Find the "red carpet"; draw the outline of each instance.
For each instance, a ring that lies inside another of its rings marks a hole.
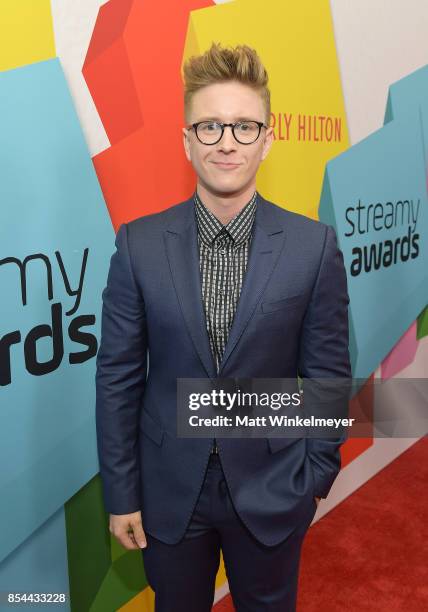
[[[415,444],[310,528],[303,544],[297,612],[423,612],[428,610],[428,439],[426,436]],[[215,612],[233,612],[234,608],[229,595],[214,607]]]

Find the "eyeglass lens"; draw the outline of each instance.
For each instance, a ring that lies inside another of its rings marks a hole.
[[[237,141],[243,144],[250,144],[256,140],[260,131],[259,125],[254,121],[249,121],[245,122],[240,122],[235,125],[233,130],[235,138]],[[201,122],[197,128],[197,136],[204,144],[213,144],[219,140],[220,140],[222,133],[222,127],[220,123],[214,122]]]

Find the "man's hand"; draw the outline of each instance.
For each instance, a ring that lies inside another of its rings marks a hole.
[[[318,508],[318,505],[321,499],[320,497],[316,497],[315,495],[315,498],[317,506]]]
[[[145,548],[147,545],[146,537],[143,529],[141,515],[141,510],[133,513],[120,515],[110,514],[109,530],[123,547],[129,550],[141,548]]]

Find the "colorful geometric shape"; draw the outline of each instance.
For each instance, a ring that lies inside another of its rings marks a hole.
[[[22,592],[66,594],[66,599],[65,603],[55,602],[55,609],[62,612],[70,610],[68,572],[67,545],[64,527],[65,520],[63,507],[61,507],[51,515],[48,520],[38,527],[25,542],[18,546],[0,562],[0,590],[4,593]],[[36,609],[41,607],[34,603],[16,603],[8,605],[3,601],[0,610],[22,610],[29,606]],[[29,505],[21,509],[20,516],[31,513],[33,506]],[[9,528],[3,526],[2,537]]]
[[[413,362],[417,351],[418,344],[416,335],[417,327],[416,321],[415,320],[381,363],[381,378],[386,379],[391,378],[397,374]]]
[[[319,210],[320,220],[335,226],[347,273],[350,302],[350,349],[353,377],[366,380],[409,327],[426,303],[426,289],[428,281],[428,237],[424,229],[428,226],[428,205],[425,172],[424,149],[419,112],[396,119],[327,164]]]
[[[0,130],[3,138],[0,156],[0,187],[2,239],[0,246],[0,275],[2,286],[2,299],[0,305],[0,336],[1,342],[0,379],[2,398],[0,428],[8,433],[0,448],[0,463],[9,467],[0,473],[0,522],[9,528],[3,532],[0,544],[0,561],[9,554],[55,512],[99,470],[96,446],[94,410],[95,404],[95,359],[100,331],[101,295],[106,282],[110,257],[114,249],[114,233],[59,60],[53,59],[0,73]]]
[[[356,423],[362,424],[359,430],[353,427],[349,431],[349,436],[345,443],[340,447],[341,457],[341,465],[342,469],[364,452],[373,444],[373,427],[374,405],[374,377],[372,374],[352,398],[349,404],[349,417],[356,419]]]
[[[390,86],[388,94],[387,105],[384,121],[385,124],[402,115],[414,113],[420,113],[422,119],[425,114],[425,119],[421,121],[421,128],[423,141],[425,160],[425,170],[427,174],[427,189],[428,187],[428,126],[425,112],[421,112],[421,107],[425,110],[428,97],[428,64],[417,70]],[[427,309],[424,309],[417,319],[417,331],[416,338],[419,340],[428,334],[428,321],[425,320]]]
[[[423,338],[424,337],[428,336],[428,306],[422,310],[422,311],[417,320],[417,339],[419,340]]]
[[[211,5],[211,0],[183,0],[179,2],[156,3],[133,0],[112,0],[101,7],[83,68],[83,73],[101,117],[112,146],[95,157],[94,163],[114,227],[118,228],[121,222],[164,209],[173,203],[185,199],[193,189],[194,179],[191,167],[184,154],[181,129],[184,124],[183,109],[183,86],[180,70],[185,36],[190,10]],[[161,40],[162,44],[161,53],[158,48]]]
[[[50,2],[49,0],[3,0],[1,7],[0,32],[0,70],[9,70],[27,64],[53,58],[56,54]]]

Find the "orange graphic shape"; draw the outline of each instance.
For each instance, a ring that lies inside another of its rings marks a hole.
[[[190,10],[213,5],[210,0],[183,0],[179,3],[168,0],[161,3],[137,0],[111,0],[100,9],[83,68],[83,73],[112,146],[95,157],[93,161],[115,229],[123,222],[143,215],[162,210],[188,197],[196,184],[194,173],[184,154],[181,129],[184,124],[183,84],[181,74],[181,66]]]
[[[363,423],[360,427],[359,431],[349,431],[349,438],[341,447],[342,468],[349,464],[366,450],[373,444],[373,419],[374,397],[374,375],[372,374],[358,392],[351,400],[349,406],[349,418],[357,418],[356,423]],[[351,437],[357,435],[361,437]]]

